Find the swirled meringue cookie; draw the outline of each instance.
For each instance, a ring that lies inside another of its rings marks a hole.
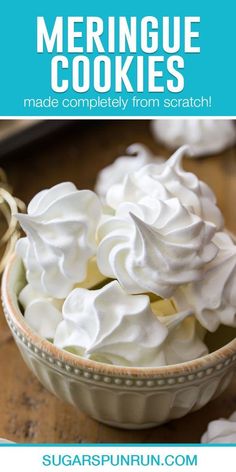
[[[150,196],[157,199],[164,200],[168,198],[177,197],[184,206],[204,220],[212,222],[216,225],[218,230],[222,228],[224,223],[222,214],[216,204],[216,198],[209,186],[200,180],[192,173],[184,171],[182,164],[182,160],[185,154],[192,151],[188,146],[183,146],[174,153],[168,160],[161,164],[150,164],[131,174],[126,176],[123,182],[112,186],[108,191],[106,197],[107,205],[113,209],[116,210],[121,203],[126,202],[136,202],[145,196]]]
[[[62,307],[63,301],[47,297],[43,293],[39,293],[28,283],[19,294],[19,301],[22,306],[24,310],[24,316],[26,321],[32,329],[44,338],[49,339],[53,339],[55,335],[56,329],[58,325],[62,320]]]
[[[236,411],[229,418],[228,420],[221,418],[217,420],[212,421],[208,424],[207,431],[203,435],[201,439],[201,443],[207,443],[211,444],[218,443],[236,443]]]
[[[55,335],[54,344],[60,348],[68,349],[77,354],[98,361],[117,365],[130,366],[147,366],[152,367],[175,363],[183,362],[187,359],[198,357],[208,352],[206,347],[196,332],[195,325],[189,311],[177,314],[159,317],[154,314],[159,312],[157,301],[153,310],[148,295],[128,295],[121,287],[117,281],[113,281],[98,290],[75,289],[67,298],[63,307],[63,321],[59,324]]]
[[[223,232],[219,232],[214,236],[213,241],[218,249],[218,253],[214,259],[205,266],[202,279],[186,286],[179,287],[173,295],[174,300],[178,309],[192,309],[200,323],[208,330],[212,332],[216,330],[221,323],[229,326],[236,327],[236,293],[235,289],[236,285],[236,247],[229,235]]]
[[[236,143],[236,129],[232,120],[219,120],[209,119],[211,120],[195,119],[186,120],[178,119],[172,119],[170,120],[155,120],[151,122],[151,128],[155,138],[171,149],[176,149],[184,144],[192,145],[193,153],[191,157],[195,157],[219,153]]]
[[[164,298],[169,298],[175,289],[180,285],[201,279],[203,266],[216,256],[217,249],[212,239],[216,231],[215,224],[203,220],[198,216],[188,211],[176,197],[163,201],[145,196],[138,204],[132,203],[124,203],[119,206],[114,216],[109,217],[98,227],[98,238],[99,242],[97,254],[97,263],[101,272],[108,277],[117,279],[126,292],[132,294],[151,292]]]
[[[63,308],[63,321],[59,324],[55,335],[54,344],[60,348],[73,348],[77,354],[99,361],[113,364],[126,365],[147,366],[164,365],[165,361],[164,354],[160,348],[168,333],[167,328],[161,324],[152,312],[148,295],[131,296],[126,294],[117,281],[113,281],[98,290],[76,289],[72,291],[65,301]]]
[[[98,174],[95,186],[95,192],[104,200],[107,192],[112,185],[122,182],[125,176],[139,169],[145,165],[154,162],[157,164],[162,162],[165,160],[163,158],[154,156],[147,147],[138,143],[136,143],[129,146],[126,151],[127,155],[119,157],[110,165],[102,169]]]
[[[55,298],[65,298],[73,288],[75,284],[85,280],[87,271],[88,261],[96,254],[96,231],[101,215],[101,204],[95,193],[89,190],[80,191],[70,182],[57,185],[48,190],[44,190],[35,196],[28,206],[28,215],[20,214],[16,215],[27,237],[19,240],[16,247],[16,252],[22,257],[26,270],[26,276],[29,283],[37,290]]]

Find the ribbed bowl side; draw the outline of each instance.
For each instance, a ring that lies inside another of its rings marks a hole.
[[[66,374],[56,369],[54,364],[49,363],[38,356],[15,338],[23,358],[30,369],[44,386],[48,390],[59,398],[73,405],[97,420],[104,423],[121,428],[138,429],[156,426],[173,419],[182,417],[192,411],[198,410],[226,388],[231,380],[234,372],[229,368],[207,379],[198,378],[190,385],[176,384],[165,388],[155,387],[148,389],[127,388],[86,380],[82,376],[75,378],[70,372]]]

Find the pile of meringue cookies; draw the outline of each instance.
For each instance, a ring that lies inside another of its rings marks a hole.
[[[182,145],[168,160],[155,156],[146,148],[138,143],[128,147],[127,155],[119,158],[111,165],[101,171],[96,182],[95,191],[77,189],[73,183],[65,182],[37,194],[29,204],[27,214],[16,215],[26,235],[17,242],[16,252],[23,261],[27,283],[19,295],[19,301],[28,324],[41,336],[49,340],[59,348],[68,350],[78,355],[100,362],[125,366],[153,367],[180,363],[203,356],[209,352],[203,338],[207,331],[214,332],[221,324],[236,327],[236,246],[224,227],[224,221],[213,191],[193,174],[182,170],[182,156],[191,155],[191,148]],[[203,437],[203,442],[216,441],[209,430]],[[160,140],[160,130],[156,133],[158,123],[153,122],[152,127]]]
[[[61,183],[36,195],[30,203],[27,214],[16,214],[26,236],[18,241],[16,251],[25,265],[27,284],[18,296],[27,322],[41,336],[50,340],[58,347],[97,361],[125,366],[160,366],[179,363],[197,358],[207,353],[204,337],[207,330],[213,332],[222,324],[236,327],[236,300],[234,287],[236,283],[236,247],[230,236],[224,229],[224,222],[212,190],[193,174],[184,171],[181,163],[183,156],[190,152],[186,146],[181,147],[166,161],[156,158],[142,145],[133,145],[127,151],[137,155],[118,158],[114,164],[100,173],[95,190],[79,190],[71,183]]]

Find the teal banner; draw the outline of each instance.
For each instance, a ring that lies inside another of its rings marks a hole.
[[[235,67],[235,27],[236,5],[232,0],[227,0],[219,4],[204,0],[192,1],[180,0],[138,2],[133,0],[113,2],[91,0],[83,3],[75,0],[64,1],[58,0],[34,2],[14,0],[2,3],[0,21],[0,57],[1,63],[0,86],[0,113],[1,117],[22,116],[104,117],[193,116],[236,116]]]

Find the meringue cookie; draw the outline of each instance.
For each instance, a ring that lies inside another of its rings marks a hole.
[[[182,284],[201,279],[203,266],[216,256],[217,248],[211,241],[216,231],[215,225],[204,221],[196,215],[188,211],[176,197],[165,201],[166,202],[145,196],[138,204],[130,203],[124,203],[120,205],[114,216],[110,216],[98,227],[98,238],[99,242],[97,254],[97,263],[100,270],[106,276],[117,279],[127,293],[134,294],[146,292],[151,292],[164,298],[169,298],[175,289]]]
[[[197,321],[191,311],[177,312],[172,300],[159,300],[151,304],[152,311],[156,314],[160,322],[166,326],[168,330],[168,336],[163,344],[163,349],[167,365],[177,364],[198,358],[208,353],[208,349],[203,340],[206,332]]]
[[[138,143],[130,145],[127,149],[127,155],[119,157],[110,165],[102,169],[98,174],[95,186],[95,192],[104,200],[107,192],[112,185],[122,182],[125,176],[139,169],[145,165],[152,162],[161,163],[164,159],[160,157],[156,157],[151,153],[147,147]]]
[[[57,347],[67,349],[78,355],[98,361],[117,365],[132,366],[148,366],[152,367],[183,362],[199,357],[207,353],[207,349],[201,338],[196,326],[196,321],[190,311],[163,316],[155,316],[159,311],[159,303],[162,311],[162,300],[151,305],[148,295],[127,295],[120,286],[116,280],[100,289],[91,291],[84,289],[75,289],[67,298],[63,307],[63,320],[58,326],[55,336],[54,343]]]
[[[0,438],[0,443],[3,444],[7,444],[12,443],[10,444],[15,444],[15,442],[8,440],[4,438]]]
[[[179,313],[170,317],[159,318],[159,320],[167,326],[169,331],[169,335],[163,348],[165,353],[166,365],[171,365],[185,362],[196,359],[208,354],[208,349],[203,340],[205,333],[200,330],[195,318],[194,315],[191,315],[187,312],[183,312],[184,314],[182,320]]]
[[[217,443],[236,443],[236,412],[234,412],[229,418],[228,420],[222,418],[217,420],[211,421],[208,425],[207,431],[203,435],[201,439],[201,443],[208,443],[212,444]]]
[[[29,326],[41,336],[48,339],[53,339],[55,335],[56,329],[58,325],[62,320],[62,301],[50,298],[41,293],[39,293],[28,283],[19,294],[19,301],[24,309],[24,315],[25,319]]]
[[[178,309],[192,309],[200,323],[211,332],[215,331],[221,323],[229,326],[236,327],[236,294],[235,290],[236,284],[236,246],[231,239],[229,235],[223,232],[219,232],[214,236],[213,241],[218,249],[218,253],[216,257],[205,266],[202,280],[193,283],[179,288],[173,295],[174,300]]]
[[[161,346],[168,333],[167,328],[161,324],[151,310],[149,298],[147,295],[131,296],[126,294],[117,281],[113,281],[98,290],[74,289],[67,298],[63,306],[63,320],[59,325],[55,334],[54,343],[58,348],[74,348],[76,353],[85,357],[108,363],[123,365],[148,366],[165,365],[165,358]]]
[[[184,155],[190,152],[189,146],[184,146],[179,149],[166,161],[162,165],[150,164],[131,174],[126,177],[123,182],[112,186],[108,191],[106,197],[107,205],[113,209],[116,210],[121,203],[126,202],[136,202],[145,196],[151,196],[158,199],[165,200],[168,198],[177,197],[181,202],[185,206],[193,213],[205,220],[212,222],[216,225],[218,230],[222,228],[224,223],[222,214],[216,204],[216,197],[208,185],[201,181],[192,173],[184,171],[182,167],[182,160]]]
[[[196,119],[185,120],[181,119],[172,119],[170,120],[155,120],[151,122],[151,127],[154,137],[159,141],[163,143],[170,149],[176,149],[184,144],[192,145],[193,153],[191,157],[196,157],[211,154],[216,154],[235,144],[236,140],[236,129],[232,120],[222,120],[208,119],[210,120]]]
[[[73,288],[75,284],[85,280],[87,271],[88,261],[96,254],[96,231],[101,215],[101,203],[94,192],[87,190],[78,191],[72,183],[62,183],[41,192],[35,196],[28,206],[28,214],[16,214],[18,219],[27,236],[19,240],[16,247],[16,252],[22,257],[26,270],[27,281],[37,290],[55,298],[65,298]]]

